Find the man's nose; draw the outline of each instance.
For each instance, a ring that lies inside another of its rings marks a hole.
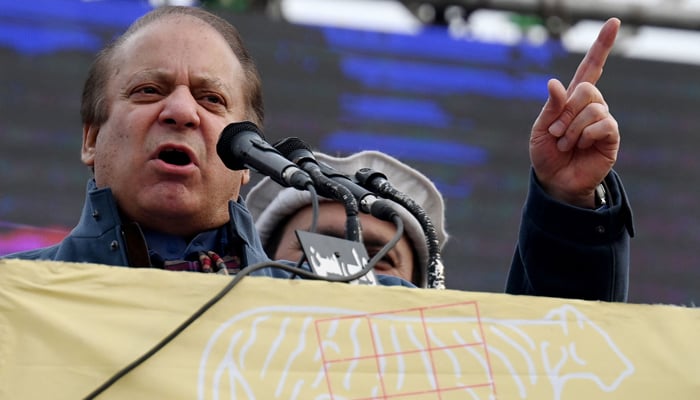
[[[160,119],[163,123],[174,126],[178,129],[190,128],[190,129],[198,127],[200,122],[198,111],[198,104],[196,100],[192,95],[188,87],[184,86],[179,86],[167,96],[163,110],[161,112]]]

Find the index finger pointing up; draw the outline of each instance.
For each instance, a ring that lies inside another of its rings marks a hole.
[[[615,18],[610,18],[603,25],[595,41],[586,54],[584,58],[579,65],[567,89],[567,95],[570,95],[574,88],[581,82],[589,82],[595,85],[602,74],[604,65],[609,54],[613,47],[621,23],[619,19]]]

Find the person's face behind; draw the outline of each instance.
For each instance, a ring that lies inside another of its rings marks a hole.
[[[303,253],[294,230],[308,230],[311,224],[313,208],[307,205],[291,217],[283,228],[277,248],[273,258],[278,259],[295,261],[301,258]],[[412,249],[410,240],[404,235],[394,248],[375,266],[375,273],[396,276],[408,281],[412,281],[414,266],[414,253]],[[380,251],[382,247],[392,239],[396,232],[396,228],[392,223],[378,219],[366,214],[360,214],[360,220],[362,228],[363,241],[370,258]],[[345,238],[345,226],[346,216],[344,206],[337,202],[322,202],[319,206],[319,215],[317,233],[341,238]]]
[[[133,35],[116,51],[107,87],[106,100],[109,105],[109,118],[100,126],[88,125],[84,127],[82,157],[84,163],[93,167],[97,186],[111,188],[121,211],[129,218],[146,227],[168,233],[186,236],[225,224],[229,219],[227,203],[238,196],[241,185],[249,181],[248,171],[232,171],[226,168],[216,153],[216,144],[223,129],[229,123],[245,120],[247,113],[243,90],[244,72],[238,60],[221,35],[212,28],[194,17],[178,16],[163,19],[147,25]]]

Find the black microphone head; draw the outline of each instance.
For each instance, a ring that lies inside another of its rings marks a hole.
[[[283,139],[282,139],[277,142],[273,145],[281,154],[285,155],[290,152],[296,150],[300,149],[304,149],[310,151],[312,151],[310,147],[303,141],[297,137],[288,137]]]
[[[386,175],[382,173],[371,168],[364,167],[366,168],[361,168],[355,173],[355,177],[360,185],[366,187],[374,185],[374,179],[380,178],[383,180],[387,180]]]
[[[288,159],[298,165],[303,162],[312,161],[310,162],[316,163],[315,157],[311,148],[302,140],[296,137],[290,137],[283,139],[274,144],[275,149]]]
[[[247,169],[244,159],[236,155],[234,151],[231,151],[234,140],[240,135],[256,135],[262,139],[262,135],[258,127],[253,123],[249,121],[243,121],[229,124],[224,129],[217,143],[217,153],[227,167],[233,170],[240,170]]]

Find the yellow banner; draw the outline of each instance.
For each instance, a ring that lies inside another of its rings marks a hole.
[[[695,341],[700,328],[699,309],[660,305],[621,304],[458,291],[363,286],[300,280],[294,281],[247,277],[171,342],[101,393],[98,399],[357,399],[563,399],[700,399],[700,346]],[[215,275],[83,264],[0,260],[0,399],[78,399],[86,397],[116,373],[148,351],[221,290],[232,278]]]

